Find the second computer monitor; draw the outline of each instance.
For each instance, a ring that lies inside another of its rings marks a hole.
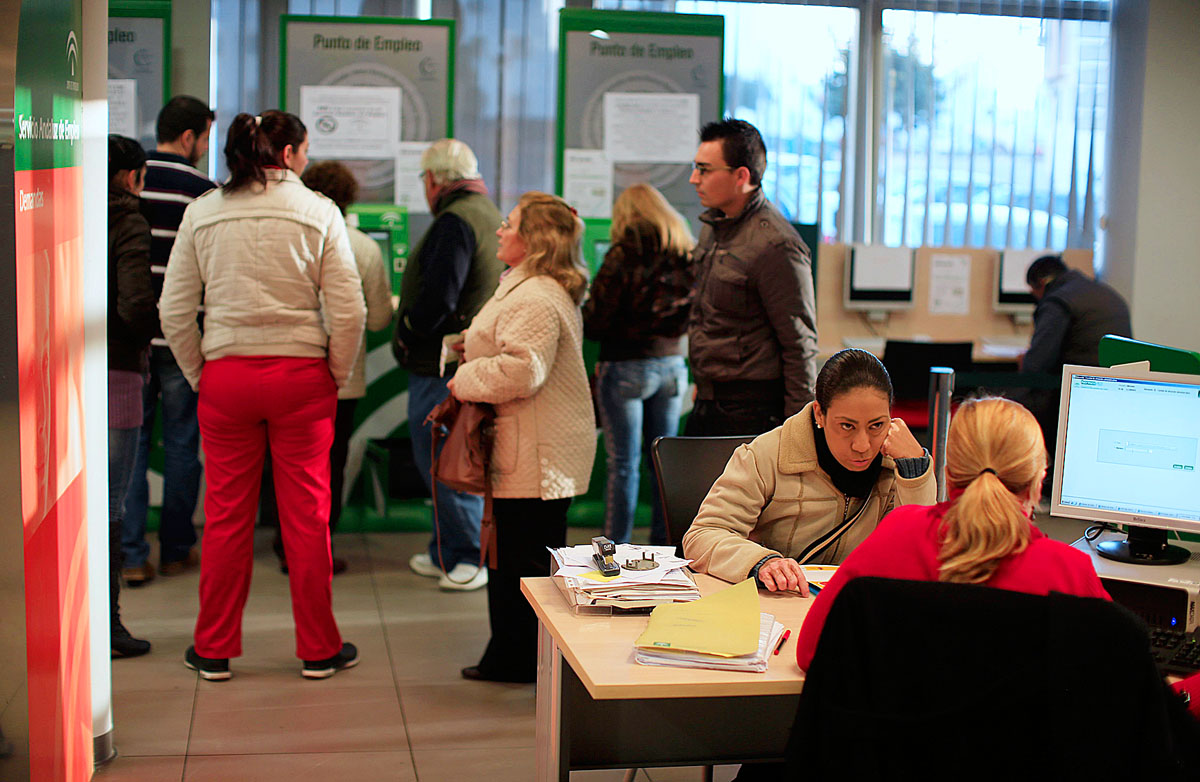
[[[1040,249],[1004,249],[999,254],[993,288],[993,310],[999,313],[1032,317],[1036,303],[1026,280],[1026,274],[1029,267],[1037,258],[1054,253],[1050,250]]]
[[[910,309],[913,305],[914,252],[911,248],[856,244],[849,248],[845,267],[843,305],[848,310],[865,311],[873,318],[882,319],[888,311]]]

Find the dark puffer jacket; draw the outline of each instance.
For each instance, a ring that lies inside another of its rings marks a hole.
[[[146,348],[156,332],[158,322],[155,293],[151,282],[150,255],[151,234],[148,222],[140,212],[138,197],[125,190],[109,186],[108,247],[109,270],[108,281],[108,369],[146,372]]]

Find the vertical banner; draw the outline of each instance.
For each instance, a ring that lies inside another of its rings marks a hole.
[[[317,151],[324,144],[327,158],[338,157],[354,170],[362,185],[361,201],[397,203],[399,172],[395,169],[402,142],[432,141],[453,134],[454,20],[421,20],[363,17],[356,18],[284,15],[281,19],[281,107],[302,117],[309,129],[313,160],[323,158]],[[398,124],[398,135],[355,151],[352,137],[373,138],[394,119]],[[415,212],[423,204],[400,204]]]
[[[82,203],[80,158],[81,128],[81,0],[28,0],[22,4],[17,51],[15,106],[15,261],[19,402],[20,484],[24,548],[31,766],[33,780],[88,779],[92,766],[86,514],[82,382],[84,356],[81,249]]]
[[[140,0],[136,2],[111,2],[109,8],[108,35],[108,61],[110,132],[136,138],[147,151],[156,147],[155,124],[158,112],[170,96],[170,33],[171,13],[169,0]]]
[[[689,181],[691,161],[698,143],[698,128],[721,117],[723,106],[723,59],[724,19],[720,16],[568,9],[559,11],[559,80],[556,152],[556,191],[577,207],[584,218],[609,218],[612,202],[627,186],[644,181],[656,187],[681,213],[695,221],[702,209]]]

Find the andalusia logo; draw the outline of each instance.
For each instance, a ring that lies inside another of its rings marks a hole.
[[[78,59],[78,47],[75,32],[72,30],[68,33],[66,45],[66,58],[70,71],[71,77],[75,76]]]

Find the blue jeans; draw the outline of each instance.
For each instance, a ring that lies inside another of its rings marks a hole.
[[[121,429],[108,429],[109,499],[110,614],[113,623],[119,621],[118,601],[122,563],[121,530],[126,496],[138,445],[139,427]]]
[[[447,572],[460,562],[478,565],[480,555],[479,544],[483,502],[482,497],[449,489],[439,484],[437,488],[439,515],[428,550],[434,564],[439,565],[439,538],[440,534],[441,564]],[[426,485],[432,489],[430,472],[432,461],[432,429],[425,421],[429,413],[448,396],[447,384],[448,378],[418,376],[412,373],[409,377],[408,417],[414,460]]]
[[[658,437],[677,435],[683,397],[688,385],[686,367],[682,355],[598,363],[597,368],[599,406],[607,456],[606,506],[604,533],[616,543],[629,543],[638,495],[643,441],[648,444]],[[669,539],[656,486],[650,538],[652,544],[663,545]]]
[[[149,379],[144,388],[144,416],[133,473],[126,499],[122,531],[122,545],[126,567],[136,567],[144,564],[149,554],[149,546],[145,540],[147,510],[149,502],[149,489],[146,477],[151,434],[159,395],[162,399],[162,432],[164,453],[163,496],[159,535],[161,563],[184,560],[197,540],[192,520],[198,500],[201,467],[198,459],[199,429],[197,414],[197,394],[190,388],[168,347],[154,346],[151,350]]]

